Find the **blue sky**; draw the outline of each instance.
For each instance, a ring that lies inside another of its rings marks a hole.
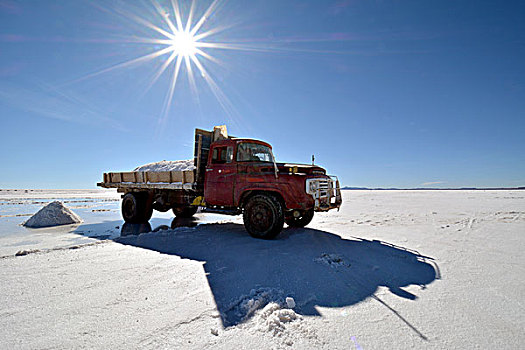
[[[170,106],[165,109],[176,60],[170,63],[164,73],[148,88],[154,76],[168,59],[169,54],[135,64],[113,67],[167,47],[162,44],[139,42],[138,38],[165,39],[162,34],[144,25],[144,20],[166,31],[170,29],[151,1],[140,2],[75,0],[33,1],[0,0],[0,188],[93,188],[104,171],[123,171],[148,162],[192,158],[193,130],[226,123],[231,135],[259,138],[271,143],[279,161],[309,163],[312,155],[346,186],[401,187],[525,186],[525,5],[518,1],[282,1],[266,0],[217,2],[197,33],[222,28],[201,42],[224,43],[231,48],[201,48],[218,62],[197,56],[216,86],[215,93],[192,62],[195,85],[192,90],[186,64],[182,63]],[[213,2],[197,0],[193,25]],[[159,8],[174,17],[169,1],[158,1]],[[184,20],[190,11],[190,2],[179,1]]]

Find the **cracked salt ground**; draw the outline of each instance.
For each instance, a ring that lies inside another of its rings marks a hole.
[[[244,322],[236,326],[245,329],[252,329],[258,332],[279,338],[282,345],[290,346],[302,339],[308,339],[310,342],[317,343],[317,336],[315,331],[300,324],[305,319],[293,310],[296,306],[294,298],[289,296],[283,298],[283,291],[275,288],[261,288],[251,290],[249,294],[242,296],[232,304],[223,317],[234,320],[239,319]],[[226,332],[232,331],[236,328],[231,323],[230,326],[226,325]],[[215,334],[216,330],[212,328],[212,334]]]
[[[304,317],[294,311],[295,303],[293,297],[287,297],[283,300],[281,297],[282,291],[267,288],[263,288],[259,290],[252,290],[250,294],[242,297],[240,303],[234,303],[247,315],[243,318],[246,322],[235,327],[226,328],[225,333],[235,332],[239,329],[250,330],[254,330],[256,333],[276,339],[281,346],[277,346],[277,348],[288,347],[298,344],[304,344],[306,340],[310,345],[321,346],[322,342],[318,338],[316,331],[303,323]],[[212,329],[212,334],[215,335],[216,329]],[[248,315],[254,316],[248,319]]]
[[[259,320],[260,330],[270,332],[274,335],[280,334],[284,332],[286,328],[286,324],[301,318],[291,309],[283,309],[279,303],[271,302],[263,308],[258,316]]]
[[[251,317],[255,312],[271,302],[282,302],[284,299],[282,291],[274,288],[260,288],[256,289],[252,289],[248,295],[243,295],[237,300],[231,303],[231,305],[227,308],[223,314],[223,318],[226,320],[225,325],[227,327],[240,321],[244,321]]]
[[[350,267],[350,263],[345,262],[345,261],[341,255],[335,254],[324,253],[319,257],[314,259],[315,262],[321,263],[326,265],[332,268],[345,267]]]

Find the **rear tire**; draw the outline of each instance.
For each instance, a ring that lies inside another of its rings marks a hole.
[[[310,210],[302,211],[300,216],[299,217],[291,216],[286,217],[285,220],[286,224],[291,227],[301,228],[304,227],[310,223],[313,218],[314,214],[314,210],[312,209]]]
[[[274,239],[281,231],[284,224],[284,217],[282,205],[275,197],[268,195],[256,195],[248,199],[248,201],[244,208],[243,217],[244,225],[249,234],[254,238],[267,239]]]
[[[149,194],[146,192],[129,192],[123,197],[121,211],[125,222],[132,223],[143,223],[147,222],[152,217],[153,209],[149,200]]]
[[[190,218],[194,216],[198,209],[198,207],[196,206],[188,206],[186,207],[176,207],[172,208],[173,213],[174,213],[177,218]]]

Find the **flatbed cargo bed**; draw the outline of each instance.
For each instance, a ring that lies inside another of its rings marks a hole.
[[[221,137],[219,131],[224,130],[220,128],[217,132],[198,129],[195,130],[194,170],[176,171],[143,171],[121,172],[112,172],[103,174],[103,181],[96,185],[106,188],[117,188],[119,192],[125,193],[130,191],[139,190],[192,190],[198,193],[202,193],[204,189],[204,180],[206,171],[206,167],[210,146],[214,139]]]
[[[176,189],[193,190],[196,188],[195,179],[195,170],[190,170],[188,171],[162,171],[158,172],[154,171],[115,172],[105,173],[103,175],[104,181],[97,184],[98,186],[108,188],[118,188],[119,192],[126,192],[126,190],[135,189]]]

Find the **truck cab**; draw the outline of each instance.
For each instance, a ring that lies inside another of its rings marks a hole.
[[[229,138],[211,143],[205,170],[204,199],[206,208],[210,211],[238,214],[243,213],[243,217],[248,230],[252,235],[270,238],[281,230],[285,221],[289,226],[303,227],[311,221],[315,211],[325,211],[340,207],[342,200],[337,178],[328,176],[323,168],[313,165],[276,163],[270,144],[259,140],[244,138]],[[269,217],[276,216],[274,220]]]

